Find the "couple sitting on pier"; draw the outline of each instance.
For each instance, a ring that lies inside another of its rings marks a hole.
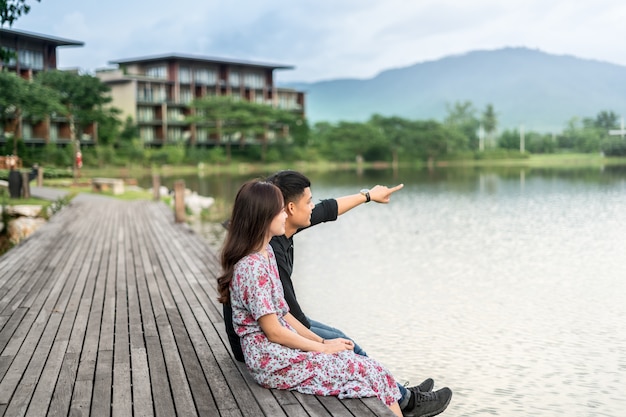
[[[341,398],[359,398],[376,396],[398,416],[433,416],[445,411],[453,393],[448,388],[432,391],[434,383],[430,377],[417,386],[407,388],[396,382],[391,373],[378,362],[368,357],[360,347],[339,330],[310,319],[304,314],[297,301],[291,277],[293,265],[293,237],[297,232],[320,223],[336,220],[338,216],[361,204],[371,201],[388,204],[392,193],[402,188],[402,184],[392,188],[378,185],[357,194],[322,201],[315,206],[312,202],[310,182],[303,174],[293,171],[281,171],[269,177],[265,181],[255,180],[244,183],[236,197],[221,258],[223,271],[218,280],[219,301],[224,305],[224,317],[231,347],[236,359],[245,362],[254,379],[263,387],[294,390],[307,394],[337,396]]]

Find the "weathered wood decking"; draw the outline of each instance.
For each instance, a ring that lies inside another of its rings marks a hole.
[[[80,195],[30,238],[0,258],[0,416],[212,416],[391,416],[391,412],[375,398],[340,401],[333,397],[315,397],[287,391],[260,388],[231,356],[214,287],[217,260],[204,239],[189,230],[187,226],[174,224],[172,211],[161,202],[125,202],[109,199],[91,200]]]

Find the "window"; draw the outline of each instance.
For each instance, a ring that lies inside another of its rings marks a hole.
[[[173,108],[175,109],[168,109],[167,114],[168,120],[173,121],[184,121],[184,116],[180,109]]]
[[[153,89],[154,101],[157,102],[165,102],[166,100],[166,93],[165,86],[161,85],[157,86],[156,85]]]
[[[196,141],[202,143],[204,143],[208,141],[210,133],[209,134],[209,129],[205,128],[197,128],[196,133]]]
[[[138,110],[138,117],[139,121],[153,121],[154,119],[154,109],[150,107],[140,107]]]
[[[33,135],[32,131],[32,127],[31,125],[27,123],[23,123],[22,128],[22,137],[25,139],[32,139],[32,135]]]
[[[183,132],[181,128],[168,128],[167,133],[168,141],[173,142],[178,142],[183,140]]]
[[[178,79],[180,83],[191,83],[191,70],[187,67],[180,67],[179,70],[179,75]]]
[[[190,88],[182,88],[181,86],[180,93],[180,102],[186,104],[191,102],[193,98],[192,93]]]
[[[264,79],[262,74],[258,73],[245,73],[244,76],[244,86],[253,89],[263,89],[264,87]]]
[[[152,90],[150,85],[138,85],[137,98],[138,101],[149,102],[153,101],[152,100]]]
[[[240,73],[236,71],[232,71],[229,76],[229,80],[231,88],[232,87],[239,87],[240,85]]]
[[[52,124],[50,125],[49,134],[49,138],[50,142],[57,142],[58,138],[58,127],[56,124]]]
[[[217,81],[217,72],[213,69],[196,69],[194,72],[194,80],[196,84],[207,85],[215,85]]]
[[[140,130],[140,136],[144,143],[148,143],[153,142],[155,137],[154,133],[154,129],[150,127],[141,127]]]
[[[145,75],[148,77],[150,77],[162,79],[167,79],[168,77],[167,67],[165,65],[161,65],[159,66],[155,66],[146,68]]]
[[[20,65],[29,68],[39,70],[43,70],[43,53],[34,51],[26,50],[20,50],[18,53],[18,61]]]
[[[159,103],[166,101],[166,93],[164,85],[138,84],[137,99],[138,101]]]
[[[289,110],[295,110],[301,108],[298,104],[296,99],[296,95],[292,94],[279,94],[278,99],[278,107],[282,109]]]

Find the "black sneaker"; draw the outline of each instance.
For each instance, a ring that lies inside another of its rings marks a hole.
[[[404,417],[430,417],[435,416],[443,412],[446,408],[451,400],[452,392],[449,388],[445,387],[433,392],[411,391],[415,398],[411,398],[411,405],[402,411]]]
[[[412,392],[416,391],[421,392],[431,392],[434,386],[434,380],[431,378],[427,378],[427,379],[423,381],[423,382],[416,386],[411,387],[407,387],[407,391],[408,390]],[[405,386],[407,385],[409,384],[405,384]]]

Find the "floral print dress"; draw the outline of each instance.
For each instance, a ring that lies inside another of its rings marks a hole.
[[[259,253],[250,254],[243,258],[235,265],[233,277],[230,285],[233,322],[236,333],[242,338],[242,346],[246,365],[256,382],[265,387],[299,391],[300,393],[347,398],[377,397],[388,406],[400,398],[400,394],[393,376],[378,362],[368,357],[356,355],[351,350],[332,354],[317,352],[307,352],[270,342],[263,332],[258,322],[259,317],[269,314],[276,314],[280,323],[291,331],[296,331],[283,319],[289,309],[284,297],[272,248],[268,245],[267,249],[269,260]]]

